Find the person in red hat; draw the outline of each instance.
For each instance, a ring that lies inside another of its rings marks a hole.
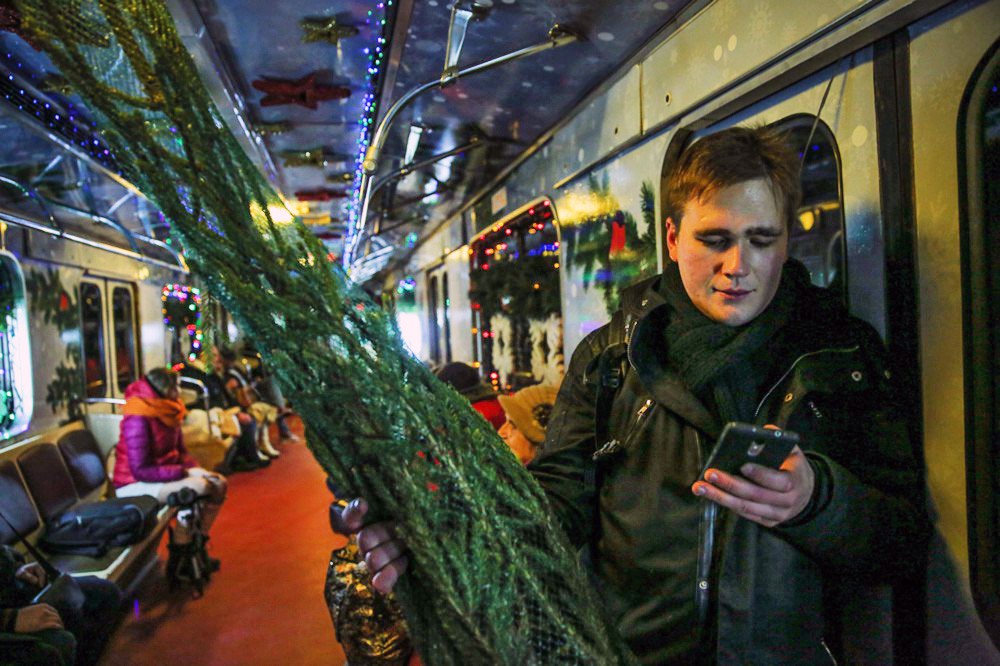
[[[445,365],[435,371],[435,376],[440,380],[448,384],[469,401],[474,409],[482,415],[498,432],[507,420],[504,411],[497,399],[498,393],[480,378],[477,370],[467,364],[459,362],[453,362]]]

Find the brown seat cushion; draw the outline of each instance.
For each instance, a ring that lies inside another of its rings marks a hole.
[[[11,523],[23,536],[27,537],[40,526],[39,518],[30,497],[15,463],[10,460],[0,461],[0,510]],[[0,519],[0,544],[11,545],[19,540],[4,521]]]
[[[31,447],[19,456],[17,463],[22,473],[28,489],[36,504],[43,521],[47,522],[73,505],[79,500],[71,477],[56,446],[52,444],[46,443]]]
[[[107,477],[98,445],[93,435],[86,428],[68,432],[58,440],[57,446],[71,477],[78,496],[83,499],[96,490],[103,487],[107,481]]]

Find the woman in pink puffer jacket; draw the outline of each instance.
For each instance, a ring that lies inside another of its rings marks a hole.
[[[223,476],[200,467],[184,446],[181,426],[187,410],[179,398],[179,374],[166,368],[157,368],[128,386],[125,393],[126,403],[117,446],[113,482],[118,497],[150,495],[165,503],[169,494],[188,487],[199,495],[208,497],[201,508],[201,529],[206,533],[217,515],[226,495],[227,481]],[[171,545],[171,559],[183,555],[191,543],[191,515],[189,511],[179,511]]]

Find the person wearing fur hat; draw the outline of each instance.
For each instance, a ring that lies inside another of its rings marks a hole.
[[[546,429],[558,391],[556,387],[545,385],[532,385],[508,396],[502,395],[497,397],[506,417],[506,421],[497,432],[510,447],[522,464],[526,465],[533,459],[537,449],[544,441]]]

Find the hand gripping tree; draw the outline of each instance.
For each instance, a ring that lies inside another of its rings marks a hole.
[[[597,610],[587,581],[547,508],[541,490],[482,419],[406,351],[390,315],[373,304],[327,257],[324,248],[301,224],[277,225],[270,211],[281,203],[223,127],[161,0],[73,0],[73,11],[67,11],[65,0],[15,0],[30,36],[46,51],[93,112],[124,173],[164,211],[193,268],[257,344],[307,424],[312,452],[339,485],[368,499],[376,516],[393,518],[411,550],[411,569],[397,589],[419,653],[428,664],[478,664],[623,663],[631,660]],[[96,25],[110,38],[104,44],[84,39]]]

